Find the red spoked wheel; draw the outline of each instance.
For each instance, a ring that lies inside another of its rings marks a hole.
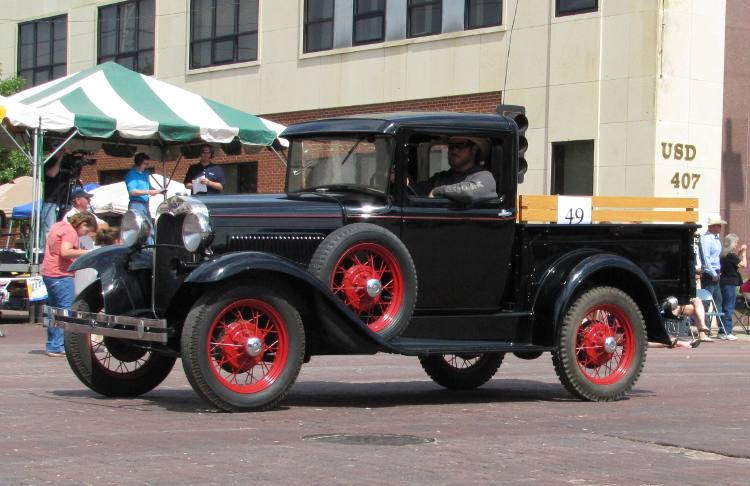
[[[394,255],[384,246],[374,243],[360,243],[348,249],[336,262],[330,284],[332,292],[340,298],[375,332],[381,332],[392,324],[403,301],[404,286],[402,273]]]
[[[291,302],[291,295],[287,290],[267,282],[262,285],[250,280],[226,283],[202,295],[186,317],[181,339],[182,363],[189,381],[197,393],[220,409],[228,411],[257,411],[274,407],[282,400],[296,379],[305,356],[305,333],[301,317]]]
[[[552,353],[555,370],[563,385],[573,394],[584,399],[598,401],[610,401],[622,398],[635,384],[644,366],[646,354],[646,340],[645,323],[639,308],[632,298],[621,290],[610,287],[597,287],[585,292],[570,305],[559,328],[557,347]]]
[[[208,358],[214,375],[227,388],[238,393],[256,393],[272,385],[283,371],[289,350],[289,338],[281,316],[278,311],[267,303],[256,299],[243,299],[230,304],[217,315],[209,331],[209,339],[207,345]]]
[[[142,343],[106,336],[94,335],[65,331],[66,358],[71,368],[80,381],[95,392],[112,397],[133,397],[141,395],[155,388],[168,376],[177,358],[144,349]],[[101,299],[87,289],[81,293],[72,306],[72,310],[84,312],[97,312],[102,310]]]
[[[415,267],[407,249],[401,241],[389,231],[381,227],[366,223],[353,223],[335,230],[322,241],[310,261],[309,271],[331,290],[332,294],[354,312],[369,329],[388,339],[398,336],[409,324],[417,298],[417,279]],[[327,313],[329,304],[319,301],[319,313]]]
[[[620,307],[604,303],[589,310],[578,327],[576,339],[576,357],[579,368],[584,375],[593,383],[601,385],[609,385],[615,383],[625,375],[630,368],[635,355],[636,348],[634,338],[633,327],[628,317]]]
[[[104,372],[115,375],[127,374],[132,373],[143,367],[151,357],[152,352],[129,345],[119,339],[100,336],[92,334],[90,338],[91,351],[94,363],[98,365]]]

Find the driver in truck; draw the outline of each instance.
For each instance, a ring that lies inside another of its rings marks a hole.
[[[486,139],[471,137],[455,136],[448,139],[448,155],[450,170],[435,173],[429,180],[429,197],[445,197],[463,203],[476,203],[481,201],[498,197],[496,190],[496,182],[491,172],[485,168],[482,162],[486,160],[489,154],[489,143]]]

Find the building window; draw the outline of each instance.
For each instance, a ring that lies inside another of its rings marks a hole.
[[[466,0],[465,5],[465,29],[471,29],[501,25],[502,19],[502,0]]]
[[[104,170],[98,171],[98,180],[100,185],[105,185],[117,183],[123,181],[125,176],[130,169],[121,169],[116,170]]]
[[[593,140],[552,143],[552,194],[567,195],[593,195],[593,176],[594,144]]]
[[[132,0],[127,2],[107,6],[99,9],[98,36],[98,64],[114,61],[130,69],[146,75],[154,75],[154,35],[155,29],[154,6],[154,0]]]
[[[407,7],[407,37],[417,37],[441,33],[442,25],[442,0],[408,0]]]
[[[205,67],[258,60],[258,0],[191,0],[191,22],[190,65],[192,69]]]
[[[63,15],[19,24],[18,29],[18,76],[26,80],[27,86],[34,86],[67,75],[67,15]]]
[[[333,45],[334,0],[305,0],[304,25],[304,52],[312,52],[331,49]]]
[[[556,16],[561,16],[578,14],[590,12],[594,12],[598,10],[598,0],[556,0]]]
[[[385,0],[354,0],[354,7],[353,30],[353,43],[356,45],[383,41],[385,33]]]
[[[223,164],[220,166],[224,169],[225,179],[223,194],[238,194],[257,193],[257,162],[242,162],[244,163]]]

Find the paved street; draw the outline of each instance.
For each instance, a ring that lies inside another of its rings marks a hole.
[[[82,386],[69,369],[66,360],[43,355],[43,328],[21,323],[6,314],[0,327],[7,335],[0,342],[0,484],[261,484],[298,482],[302,484],[467,484],[478,483],[599,484],[747,484],[750,471],[750,339],[701,345],[697,350],[650,349],[645,371],[629,399],[611,404],[586,403],[573,399],[558,382],[548,356],[529,362],[509,356],[495,379],[477,391],[458,393],[445,391],[427,379],[415,359],[389,355],[315,358],[304,368],[289,397],[277,411],[252,414],[217,413],[193,394],[179,362],[165,384],[141,398],[128,400],[103,399]],[[337,434],[333,441],[315,440],[315,436]]]

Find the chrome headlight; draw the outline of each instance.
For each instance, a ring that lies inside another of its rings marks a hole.
[[[190,252],[194,252],[210,243],[213,236],[208,216],[203,213],[192,213],[185,216],[182,226],[182,238],[185,248]]]
[[[123,243],[127,246],[141,245],[146,242],[151,232],[151,223],[141,213],[130,210],[123,215],[121,223],[121,236]]]

